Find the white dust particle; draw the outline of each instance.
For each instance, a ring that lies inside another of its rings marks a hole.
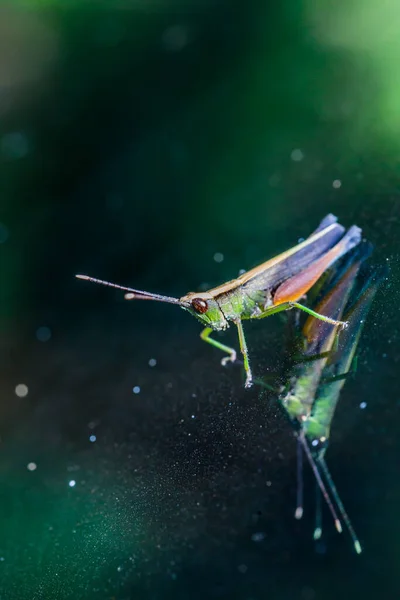
[[[151,367],[155,367],[157,363],[157,360],[153,358],[150,358],[148,362],[149,366]]]
[[[265,534],[262,532],[256,532],[258,533],[254,533],[251,537],[251,540],[255,542],[260,542],[264,540],[265,538]]]
[[[70,488],[71,486],[71,488],[74,487],[75,487],[76,483],[76,481],[74,480],[70,480],[68,484]]]
[[[296,162],[300,162],[304,158],[304,154],[301,149],[294,149],[291,153],[291,159]]]
[[[318,445],[318,440],[313,440],[312,442],[312,446],[314,446],[314,447]]]
[[[134,394],[139,394],[141,390],[140,386],[134,386],[132,390]]]
[[[24,384],[18,384],[15,388],[15,392],[18,397],[23,397],[27,396],[28,392],[28,387]]]
[[[243,564],[242,564],[238,566],[238,569],[240,573],[244,574],[246,573],[248,569],[247,565]]]
[[[216,252],[213,257],[215,262],[219,263],[223,262],[224,258],[224,255],[222,253],[218,252]]]
[[[89,441],[93,443],[95,442],[97,438],[96,439],[96,435],[90,435],[89,440]]]
[[[30,471],[35,471],[37,468],[37,464],[34,462],[29,462],[27,465],[27,469]]]
[[[336,179],[336,180],[333,181],[332,185],[334,189],[338,189],[340,188],[342,184],[341,180]]]
[[[367,405],[367,403],[365,402],[361,402],[359,406],[360,406],[360,409],[365,409]]]

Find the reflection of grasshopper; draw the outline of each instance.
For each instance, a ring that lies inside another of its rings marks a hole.
[[[290,381],[280,395],[280,401],[295,427],[298,443],[298,477],[296,518],[301,518],[303,511],[302,453],[303,449],[316,477],[317,484],[333,516],[337,530],[342,532],[341,519],[343,520],[351,535],[356,552],[361,554],[361,547],[329,472],[324,457],[329,438],[331,422],[346,377],[350,370],[364,323],[374,297],[383,277],[382,273],[372,272],[368,275],[359,272],[362,263],[370,254],[370,247],[366,244],[362,244],[339,266],[333,269],[326,279],[318,296],[323,298],[315,305],[315,310],[336,319],[349,319],[349,327],[338,337],[337,327],[309,317],[302,329],[299,362],[294,368]],[[322,532],[321,526],[320,497],[318,492],[316,524],[313,538],[318,539]],[[337,514],[335,504],[339,512],[340,518]]]
[[[320,224],[317,230],[306,240],[287,251],[230,281],[206,292],[191,292],[178,299],[150,293],[125,287],[82,275],[76,277],[127,291],[126,299],[155,300],[179,305],[197,318],[206,327],[201,334],[202,339],[228,354],[228,356],[222,359],[222,364],[236,360],[236,351],[211,338],[212,331],[225,330],[232,321],[237,326],[240,348],[243,355],[246,374],[246,387],[252,386],[252,377],[242,323],[243,319],[259,319],[295,307],[304,311],[323,321],[337,325],[345,326],[334,317],[319,314],[298,302],[332,264],[360,242],[361,230],[354,225],[346,232],[333,215],[327,215]]]

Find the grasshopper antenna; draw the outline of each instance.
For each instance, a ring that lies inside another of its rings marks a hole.
[[[125,294],[125,299],[130,300],[134,299],[147,300],[152,300],[169,303],[176,304],[180,304],[179,300],[175,298],[162,295],[158,294],[155,294],[123,286],[106,281],[95,278],[85,275],[78,274],[74,276],[79,279],[102,285],[125,291],[130,293]]]
[[[332,478],[329,470],[323,456],[322,456],[317,459],[327,483],[329,488],[331,491],[333,498],[336,503],[340,513],[353,541],[354,547],[357,553],[361,555],[362,549],[361,545],[353,528],[350,520],[345,509]]]
[[[298,436],[314,474],[316,480],[324,498],[324,499],[328,506],[334,520],[336,529],[340,533],[342,532],[342,528],[341,523],[327,491],[324,483],[322,479],[316,463],[312,455],[309,447],[306,440],[303,431]]]

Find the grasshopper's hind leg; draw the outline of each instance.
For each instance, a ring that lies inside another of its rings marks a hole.
[[[295,302],[287,302],[288,308],[296,308],[301,310],[322,321],[329,323],[333,325],[338,326],[342,329],[347,328],[349,322],[336,320],[316,312],[309,308],[299,303]]]
[[[261,314],[256,318],[263,318],[288,310],[295,308],[303,311],[319,320],[326,322],[339,327],[343,329],[347,328],[348,322],[336,320],[321,314],[297,302],[293,301],[288,301],[268,308]]]

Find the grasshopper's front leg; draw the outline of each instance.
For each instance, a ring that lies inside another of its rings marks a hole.
[[[237,357],[236,351],[234,349],[227,346],[210,337],[213,329],[208,327],[202,331],[200,335],[201,339],[228,354],[229,355],[221,359],[221,363],[224,367],[228,362],[235,362]]]
[[[221,343],[210,337],[213,328],[205,328],[200,335],[201,339],[221,350],[227,353],[229,356],[225,357],[221,360],[221,364],[224,366],[229,362],[235,362],[237,357],[236,351],[233,349]],[[238,330],[239,342],[244,361],[244,366],[246,374],[246,378],[245,387],[247,388],[252,386],[253,379],[249,363],[247,347],[242,325],[240,319],[234,322],[236,323]]]

